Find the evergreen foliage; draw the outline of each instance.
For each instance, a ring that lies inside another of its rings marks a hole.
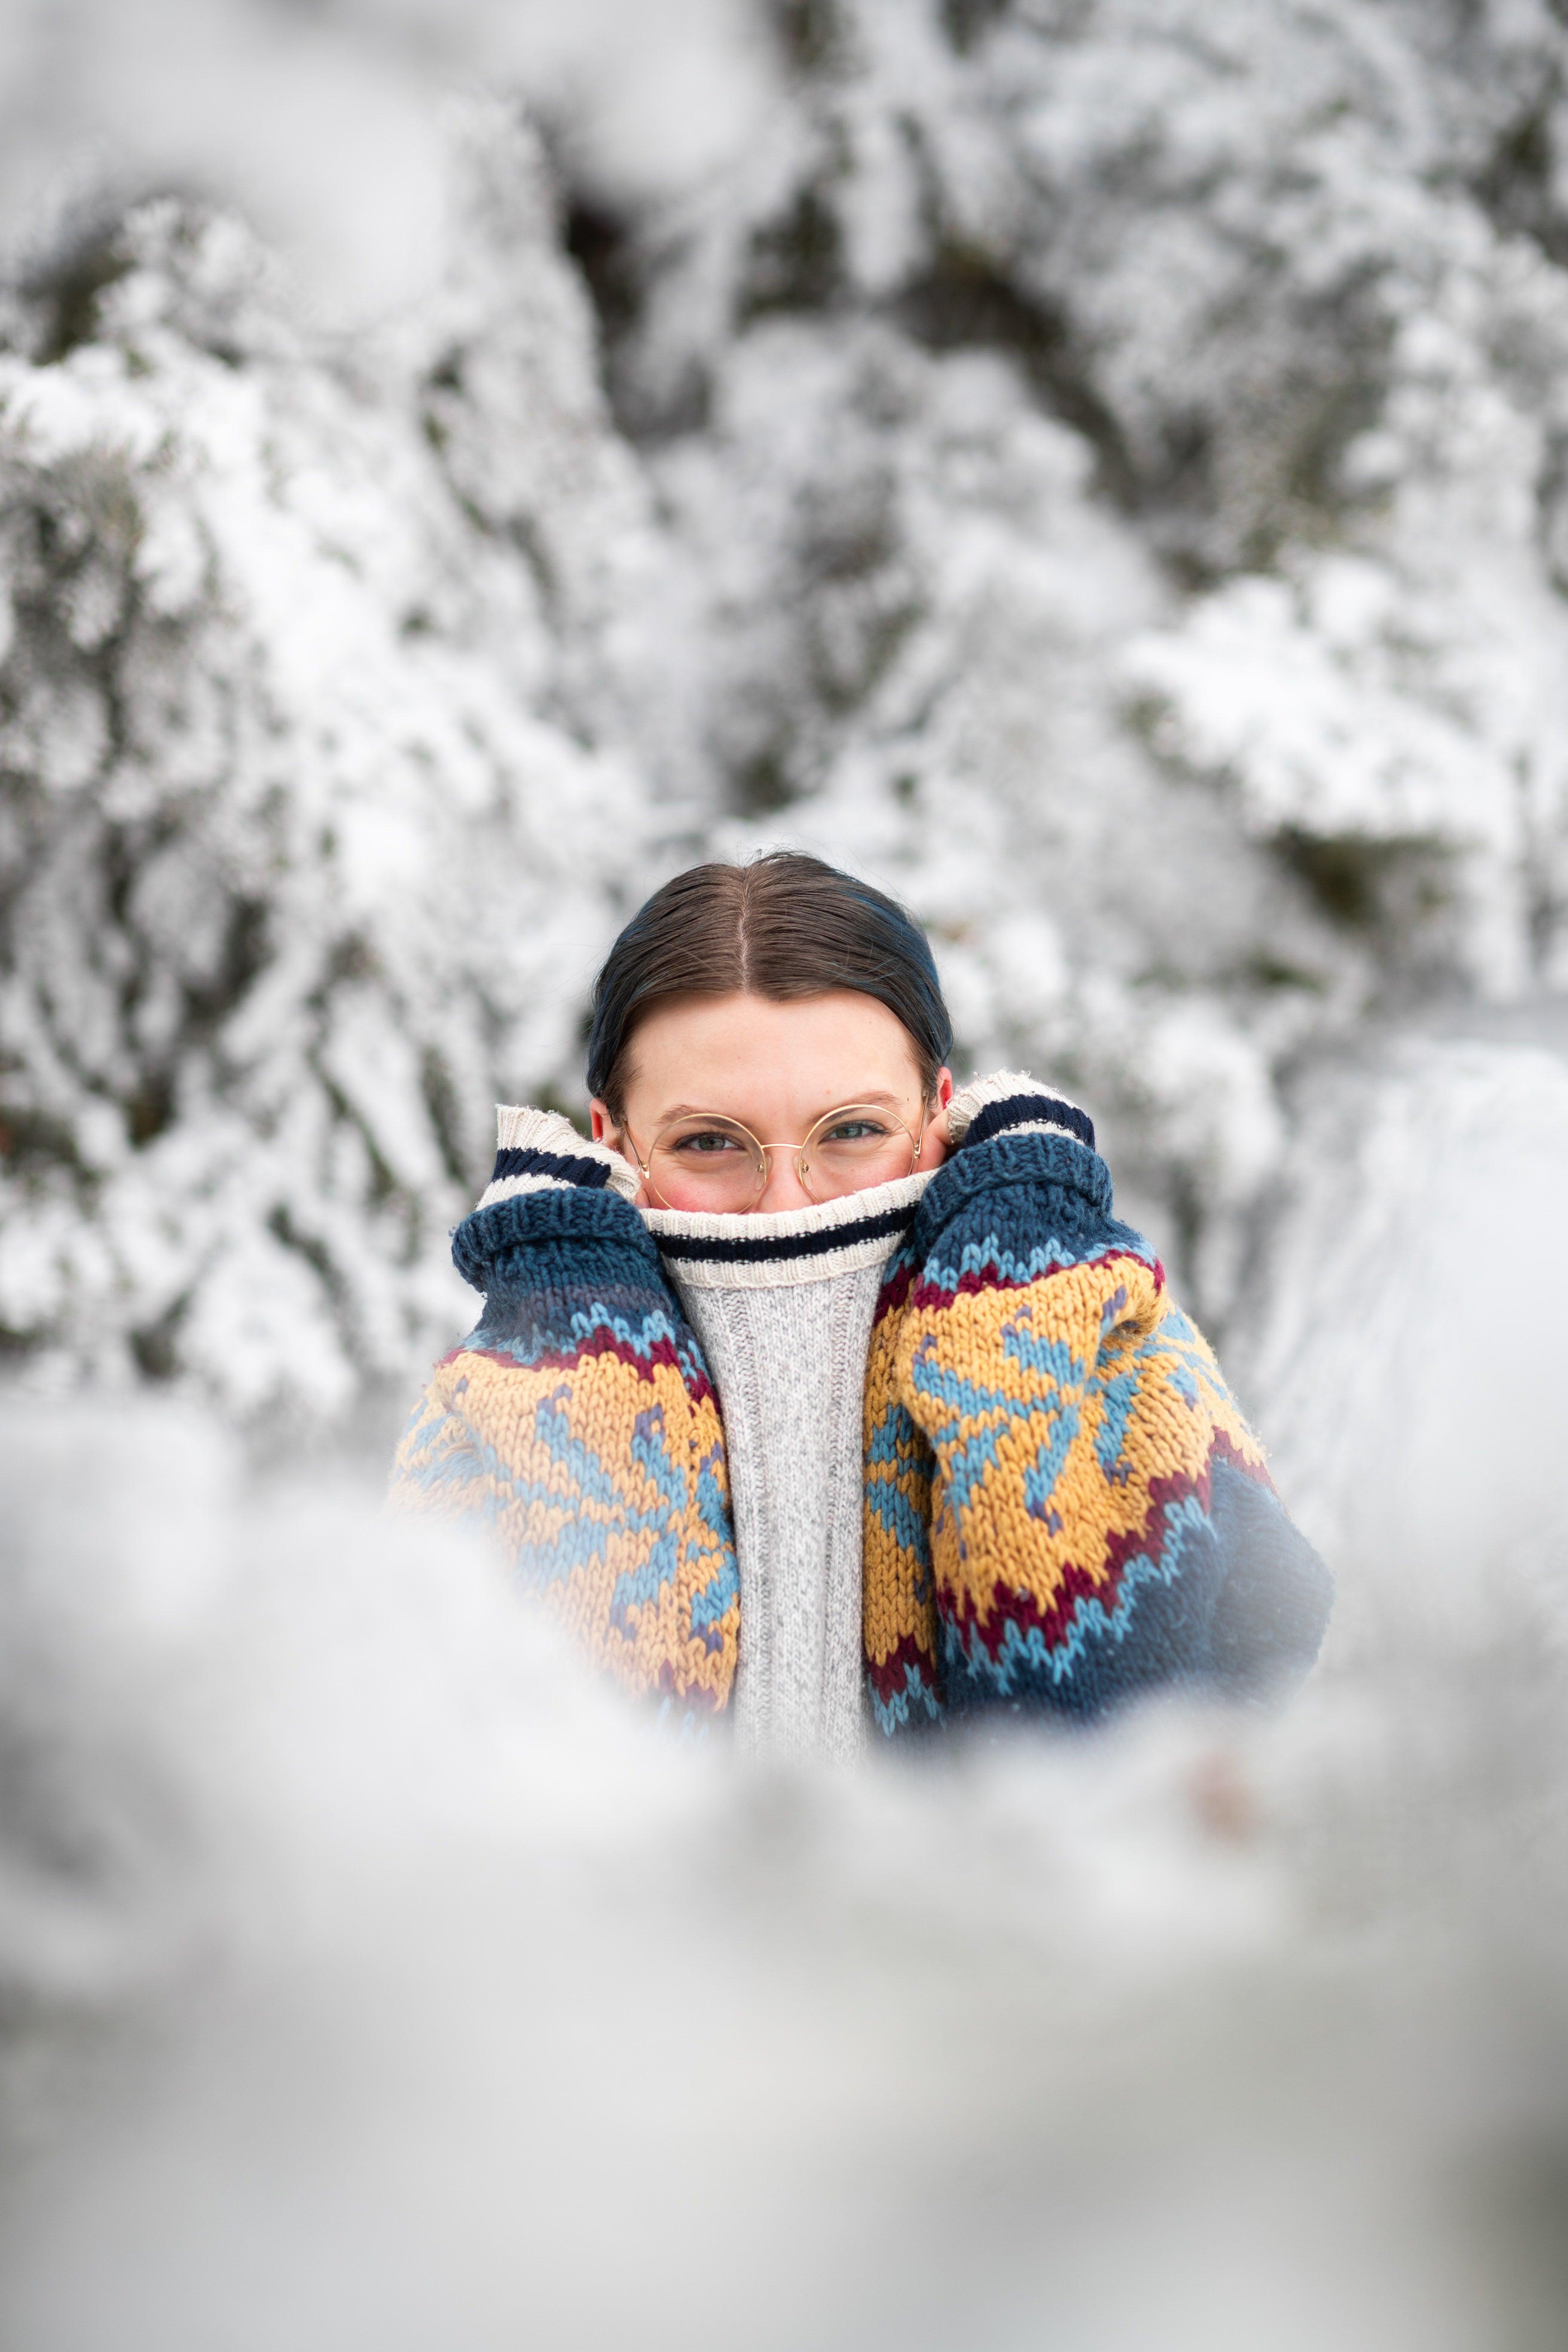
[[[757,135],[649,168],[595,115],[592,77],[544,105],[552,163],[509,102],[458,116],[446,276],[400,320],[327,334],[228,210],[165,196],[121,212],[16,278],[0,367],[0,923],[1,1328],[30,1378],[187,1379],[247,1413],[291,1400],[343,1412],[368,1381],[406,1382],[462,1318],[441,1239],[482,1173],[493,1097],[577,1099],[586,980],[624,909],[693,855],[798,840],[900,891],[931,927],[967,1061],[1041,1067],[1094,1103],[1132,1212],[1172,1245],[1194,1304],[1223,1325],[1257,1210],[1290,1154],[1292,1074],[1377,1023],[1452,999],[1516,1002],[1568,982],[1568,30],[1543,0],[783,0],[750,13],[775,79]]]

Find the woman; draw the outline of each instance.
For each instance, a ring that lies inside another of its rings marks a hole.
[[[399,1453],[394,1492],[402,1507],[474,1513],[499,1533],[520,1577],[614,1678],[684,1718],[723,1712],[751,1748],[838,1756],[989,1709],[1083,1719],[1159,1685],[1259,1696],[1305,1672],[1320,1643],[1331,1590],[1323,1565],[1287,1518],[1207,1345],[1172,1301],[1148,1244],[1111,1215],[1111,1186],[1087,1114],[1046,1085],[1008,1072],[952,1090],[950,1023],[926,939],[890,898],[813,858],[777,852],[744,866],[704,865],[667,884],[624,930],[597,981],[589,1055],[593,1141],[555,1113],[503,1108],[494,1181],[454,1237],[455,1263],[486,1299],[477,1330],[438,1365]]]

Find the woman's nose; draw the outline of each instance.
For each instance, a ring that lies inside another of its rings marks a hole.
[[[769,1171],[767,1183],[753,1206],[753,1213],[784,1211],[812,1205],[811,1197],[800,1181],[796,1166],[796,1152],[773,1150],[769,1152]]]

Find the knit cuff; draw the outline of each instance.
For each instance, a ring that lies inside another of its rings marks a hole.
[[[629,1202],[636,1202],[641,1179],[626,1160],[604,1144],[584,1138],[567,1118],[557,1113],[523,1106],[497,1106],[498,1153],[490,1182],[477,1205],[481,1210],[518,1194],[577,1188],[610,1188]]]
[[[951,1149],[971,1149],[995,1137],[1037,1134],[1057,1134],[1095,1149],[1095,1130],[1089,1114],[1055,1089],[1022,1072],[1004,1071],[973,1081],[954,1093],[948,1112],[948,1131]]]

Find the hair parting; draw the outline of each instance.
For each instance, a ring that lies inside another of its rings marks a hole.
[[[623,1117],[636,1028],[656,1004],[678,995],[747,992],[779,1002],[844,989],[868,994],[889,1007],[909,1033],[927,1092],[952,1052],[952,1025],[929,943],[915,919],[888,895],[814,856],[783,850],[765,853],[746,865],[710,862],[677,876],[651,897],[618,936],[595,982],[587,1062],[587,1085],[617,1121]]]

